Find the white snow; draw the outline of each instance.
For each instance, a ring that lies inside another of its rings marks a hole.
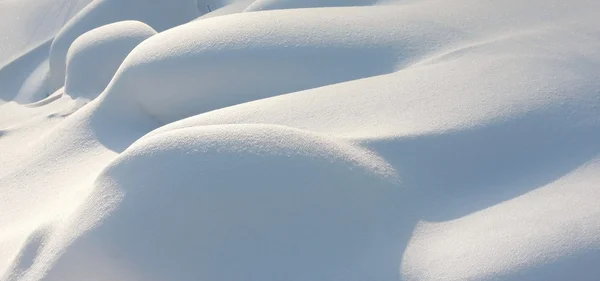
[[[65,92],[73,98],[83,97],[92,100],[104,90],[125,58],[131,51],[135,47],[144,40],[156,34],[156,31],[144,23],[136,21],[124,21],[106,25],[92,30],[80,36],[72,43],[67,54],[65,88]]]
[[[455,0],[324,1],[268,0],[42,0],[0,0],[0,281],[208,280],[213,281],[293,280],[337,281],[568,280],[595,281],[600,274],[600,111],[600,2],[589,0]]]
[[[77,37],[88,31],[100,26],[115,22],[127,20],[137,20],[145,23],[149,25],[157,31],[163,31],[174,26],[185,23],[199,16],[198,6],[195,0],[172,0],[168,1],[162,0],[96,0],[87,6],[64,26],[56,36],[53,41],[50,51],[49,57],[50,67],[50,85],[51,89],[56,89],[64,86],[66,57],[69,47]]]
[[[120,155],[95,181],[95,190],[88,200],[99,203],[114,197],[111,215],[68,247],[49,274],[46,280],[83,279],[87,276],[111,276],[111,280],[154,280],[249,280],[280,279],[293,280],[346,278],[360,267],[360,261],[371,242],[371,226],[378,223],[377,214],[386,209],[393,180],[392,172],[385,162],[365,151],[334,139],[286,127],[267,125],[225,125],[186,129],[165,133],[137,142]],[[117,257],[109,268],[95,267],[105,256]],[[97,215],[95,208],[83,210],[78,216],[87,217]],[[380,273],[371,271],[369,275],[356,275],[353,280],[363,280]],[[239,184],[252,181],[252,187]],[[74,269],[73,263],[82,264]]]
[[[0,67],[5,65],[19,56],[25,53],[34,47],[43,43],[54,36],[68,20],[89,3],[91,0],[4,0],[0,2],[0,39]]]

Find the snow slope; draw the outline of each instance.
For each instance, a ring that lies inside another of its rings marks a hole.
[[[91,0],[6,0],[0,2],[0,39],[0,86],[0,104],[10,100],[22,103],[29,103],[40,99],[48,95],[45,84],[45,80],[48,75],[48,49],[54,36],[71,17],[88,4]]]
[[[67,21],[92,0],[4,0],[0,2],[0,35],[0,66],[3,66],[26,51],[36,46],[53,37]]]
[[[0,74],[0,280],[72,281],[77,280],[211,280],[215,281],[286,280],[360,281],[365,280],[571,280],[594,281],[600,274],[600,189],[600,70],[600,2],[581,0],[477,1],[473,0],[379,1],[277,1],[97,0],[85,7],[76,0],[4,1],[0,5],[11,8],[12,17],[0,18],[0,24],[17,32],[0,40],[0,59],[7,59]],[[66,24],[57,21],[38,32],[26,27],[66,5],[81,11]]]

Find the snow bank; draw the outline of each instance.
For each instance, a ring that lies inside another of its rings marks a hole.
[[[454,35],[446,33],[443,29],[426,32],[431,27],[420,25],[417,21],[393,22],[399,10],[378,7],[365,10],[340,8],[327,10],[270,11],[268,18],[259,13],[248,13],[217,17],[190,23],[159,34],[137,46],[126,59],[106,91],[106,97],[119,103],[137,103],[157,121],[166,123],[196,114],[240,103],[325,85],[393,72],[401,62],[414,58],[420,53],[437,44],[439,40],[455,40]],[[416,49],[410,42],[427,42],[422,49]],[[380,14],[377,18],[370,17],[373,12]],[[419,30],[407,31],[410,26]]]
[[[129,20],[136,20],[146,23],[159,32],[184,23],[189,21],[199,16],[198,6],[196,0],[98,0],[93,2],[82,10],[62,28],[55,38],[51,46],[49,59],[50,65],[50,87],[54,90],[60,88],[64,84],[66,64],[66,58],[69,47],[75,39],[86,32],[103,25],[115,22]]]
[[[528,124],[523,120],[554,122],[566,130],[583,126],[596,127],[597,90],[600,86],[595,69],[600,66],[600,49],[590,48],[576,50],[575,46],[583,42],[590,45],[598,44],[595,37],[585,35],[591,32],[589,26],[565,24],[561,27],[520,34],[499,35],[466,43],[459,48],[446,50],[426,56],[410,65],[393,73],[360,79],[241,104],[188,118],[165,126],[158,131],[194,126],[240,123],[257,123],[282,125],[309,130],[341,137],[361,140],[398,138],[465,130],[496,124],[509,123],[516,126],[513,120],[520,120],[518,124]],[[589,58],[585,65],[574,64],[582,57]],[[567,123],[560,121],[560,116],[568,116]],[[538,129],[539,125],[526,125],[532,127],[523,130]],[[528,139],[535,135],[534,131],[522,138]],[[549,42],[555,42],[552,49],[546,47]]]
[[[361,263],[372,245],[379,215],[389,207],[388,196],[392,193],[393,173],[378,157],[340,141],[312,133],[279,126],[251,125],[234,125],[185,129],[166,133],[137,142],[106,169],[96,182],[96,188],[87,206],[94,206],[100,202],[118,201],[97,226],[72,243],[44,280],[77,280],[86,276],[93,276],[99,280],[164,280],[168,279],[187,280],[363,280],[380,274],[373,271],[355,275],[363,269]],[[93,214],[99,209],[92,208],[80,214],[84,218]]]
[[[73,98],[77,98],[81,97],[91,100],[101,93],[109,83],[121,63],[133,48],[146,39],[157,33],[152,28],[145,24],[137,21],[124,21],[106,25],[92,30],[82,35],[75,40],[69,49],[67,57],[65,92]]]

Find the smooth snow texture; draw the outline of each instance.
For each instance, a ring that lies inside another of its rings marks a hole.
[[[166,123],[196,114],[248,101],[346,81],[392,72],[410,56],[415,56],[440,43],[440,39],[452,41],[456,35],[449,30],[426,32],[416,30],[430,30],[429,26],[421,27],[415,24],[413,32],[398,24],[390,23],[400,9],[369,8],[381,16],[371,20],[371,12],[354,9],[328,10],[278,11],[265,18],[262,13],[237,14],[225,17],[212,18],[187,24],[162,33],[140,44],[126,59],[106,91],[107,99],[115,100],[119,103],[137,103],[153,118],[160,122]],[[426,41],[422,49],[416,49],[410,41]],[[297,23],[304,20],[302,26]],[[398,34],[394,38],[389,34]]]
[[[77,38],[70,47],[67,56],[65,92],[73,98],[83,97],[90,100],[94,98],[103,91],[110,81],[121,63],[133,48],[146,39],[157,33],[152,28],[143,23],[135,21],[124,21],[103,26],[92,30]]]
[[[48,41],[26,52],[25,54],[9,63],[0,69],[0,85],[3,85],[0,89],[0,104],[11,101],[22,103],[28,103],[37,101],[48,95],[48,91],[46,87],[46,82],[49,70],[47,55],[52,41]]]
[[[63,25],[79,11],[93,0],[2,0],[0,4],[0,36],[0,68],[21,56],[27,51],[41,44],[50,39],[61,29]]]
[[[373,241],[373,230],[380,222],[378,216],[389,207],[393,176],[385,163],[367,152],[344,143],[308,132],[277,126],[253,125],[236,125],[195,128],[166,133],[136,143],[125,152],[99,176],[94,192],[90,198],[92,205],[114,198],[115,209],[96,227],[73,242],[50,272],[46,280],[75,280],[92,276],[111,276],[111,280],[201,280],[285,280],[330,279],[361,280],[383,273],[378,271],[360,272],[362,262]],[[119,258],[110,261],[111,267],[96,267],[106,256]],[[93,208],[78,215],[84,217],[95,215]],[[252,183],[252,189],[239,183]],[[139,218],[140,213],[148,218]],[[352,279],[347,277],[359,273]]]
[[[193,0],[96,0],[87,6],[75,17],[68,22],[56,36],[52,44],[49,57],[50,69],[50,85],[51,89],[57,89],[64,85],[67,52],[70,46],[76,38],[88,31],[106,24],[120,21],[131,20],[135,20],[143,22],[149,25],[157,31],[163,31],[174,26],[187,22],[199,16],[197,1]]]
[[[0,56],[0,104],[10,101],[21,103],[28,103],[37,101],[49,95],[54,89],[47,89],[47,79],[49,75],[48,51],[53,37],[71,17],[88,4],[91,0],[6,0],[0,2]]]
[[[596,281],[600,259],[600,156],[600,22],[597,16],[600,2],[583,0],[481,1],[477,0],[379,1],[134,1],[95,0],[78,14],[51,40],[58,21],[39,34],[26,27],[51,7],[79,7],[77,0],[4,0],[0,5],[28,4],[0,23],[23,34],[3,38],[0,47],[12,51],[0,76],[0,138],[0,281],[151,280],[209,280],[213,281],[280,280],[358,281],[563,280]]]

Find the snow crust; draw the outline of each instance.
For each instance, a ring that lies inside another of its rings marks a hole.
[[[583,0],[426,1],[164,0],[17,0],[0,1],[0,281],[174,280],[248,281],[253,280],[391,281],[482,280],[597,280],[600,260],[600,67],[600,2]]]

